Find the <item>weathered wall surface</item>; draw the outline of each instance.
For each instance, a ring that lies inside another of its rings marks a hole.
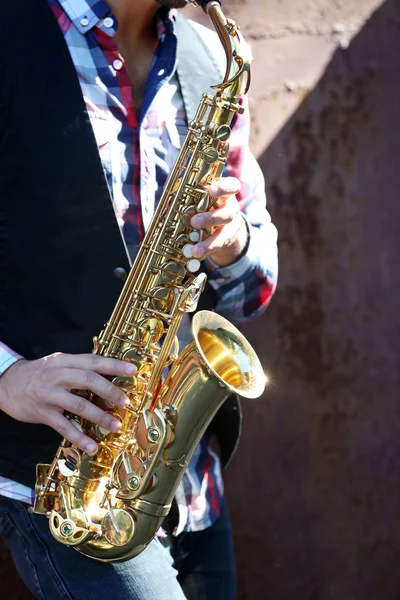
[[[400,553],[400,317],[399,231],[400,117],[400,0],[233,0],[224,2],[252,43],[255,60],[251,102],[254,122],[252,144],[265,173],[271,214],[280,231],[280,280],[277,293],[267,313],[244,329],[262,358],[271,379],[263,400],[244,405],[245,425],[241,447],[227,473],[227,489],[234,525],[240,600],[397,600],[400,596],[400,574],[397,566]],[[0,552],[0,570],[5,598],[12,600],[28,598],[13,575],[8,558]]]
[[[398,197],[400,158],[399,82],[400,52],[400,3],[396,1],[255,1],[230,3],[233,13],[252,42],[255,60],[252,99],[254,123],[253,146],[265,174],[271,213],[280,233],[280,284],[268,313],[246,328],[271,376],[271,384],[262,401],[244,406],[245,424],[242,445],[227,474],[227,488],[234,525],[240,600],[259,598],[274,600],[397,600],[400,596],[400,578],[397,566],[400,547],[400,415],[399,359],[400,355]]]

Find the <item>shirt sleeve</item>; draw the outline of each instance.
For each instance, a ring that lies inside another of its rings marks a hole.
[[[12,350],[7,346],[0,341],[0,376],[13,364],[19,359],[23,358],[22,356]]]
[[[231,265],[220,267],[210,257],[204,261],[209,283],[215,292],[218,299],[215,309],[218,313],[238,323],[248,320],[258,315],[267,307],[276,288],[278,274],[277,231],[266,208],[265,181],[261,170],[249,147],[250,120],[247,105],[245,105],[245,112],[238,116],[232,128],[231,144],[224,176],[238,177],[242,185],[238,198],[242,213],[247,222],[249,234],[249,242],[244,255]]]

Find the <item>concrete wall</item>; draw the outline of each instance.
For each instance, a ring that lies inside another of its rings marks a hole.
[[[241,447],[225,477],[234,526],[240,600],[399,600],[400,578],[397,566],[400,549],[400,389],[399,381],[400,331],[399,303],[400,279],[397,257],[400,249],[398,186],[400,167],[399,75],[400,59],[400,0],[245,0],[226,0],[225,4],[251,42],[255,60],[251,103],[254,122],[252,144],[265,173],[271,214],[280,231],[280,282],[276,296],[266,314],[244,328],[270,374],[270,384],[263,400],[244,404],[245,425]],[[6,599],[28,598],[13,575],[8,557],[1,551],[0,575],[7,585]]]

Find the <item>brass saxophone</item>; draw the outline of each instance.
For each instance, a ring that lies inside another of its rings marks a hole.
[[[200,439],[222,403],[232,392],[248,398],[256,398],[264,391],[265,379],[261,365],[254,351],[240,332],[221,316],[208,311],[195,313],[192,323],[193,340],[179,355],[176,335],[184,313],[194,311],[206,280],[204,273],[196,274],[201,265],[192,255],[191,248],[202,235],[189,225],[194,213],[209,210],[212,202],[206,190],[214,180],[221,177],[228,153],[231,122],[235,114],[243,111],[239,103],[240,96],[247,92],[250,81],[250,51],[234,22],[225,18],[219,2],[192,2],[202,6],[211,18],[227,55],[227,71],[223,82],[214,87],[215,95],[204,94],[167,183],[159,204],[111,317],[94,343],[93,353],[132,362],[138,367],[135,377],[117,377],[112,380],[131,399],[128,408],[113,408],[109,411],[122,422],[118,433],[107,431],[78,417],[69,415],[75,426],[97,441],[99,448],[94,457],[84,453],[65,439],[61,443],[51,465],[38,464],[34,511],[48,516],[51,532],[56,540],[94,559],[107,562],[128,560],[143,551],[152,539],[168,513],[177,488]],[[91,402],[102,402],[95,395],[81,391]],[[165,382],[159,387],[165,367],[171,367]]]

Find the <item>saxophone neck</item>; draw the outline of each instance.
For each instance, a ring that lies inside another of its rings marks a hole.
[[[251,80],[251,70],[252,54],[249,46],[240,33],[238,25],[231,19],[226,18],[221,8],[220,2],[213,0],[206,2],[202,2],[203,9],[210,17],[222,44],[226,55],[227,63],[225,76],[222,82],[212,87],[221,95],[228,96],[230,100],[236,100],[241,96],[247,93]]]

